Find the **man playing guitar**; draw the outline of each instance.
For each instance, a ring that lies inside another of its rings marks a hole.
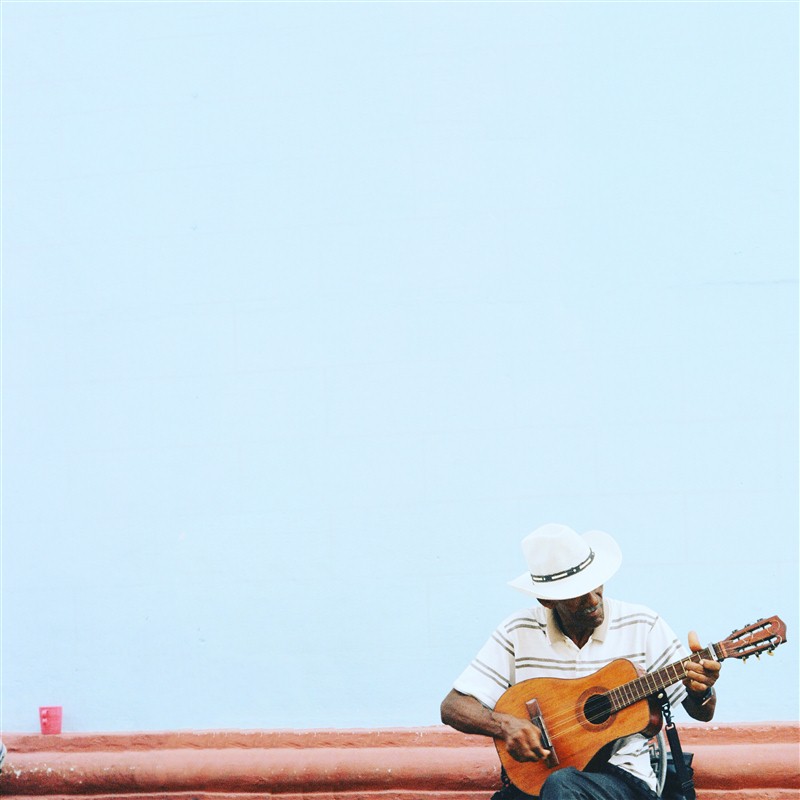
[[[504,787],[492,800],[514,800],[537,796],[544,800],[642,800],[655,798],[656,779],[650,764],[648,740],[656,731],[639,722],[628,723],[627,735],[614,739],[615,727],[627,712],[619,710],[630,701],[621,700],[619,708],[593,685],[594,674],[617,659],[626,659],[635,674],[653,673],[673,661],[682,669],[666,691],[672,705],[680,701],[692,718],[708,722],[714,715],[716,699],[713,687],[720,674],[719,660],[697,656],[695,662],[664,620],[649,608],[604,598],[604,584],[620,568],[621,551],[612,537],[598,530],[580,535],[565,525],[546,524],[527,536],[521,543],[529,570],[510,584],[537,599],[540,605],[515,613],[503,621],[459,678],[441,705],[441,720],[461,732],[493,736],[504,764]],[[525,704],[518,715],[496,709],[512,686],[531,679],[547,679],[530,682],[540,694]],[[508,780],[517,764],[536,763],[531,769],[542,771],[525,788],[536,790],[527,794]],[[554,711],[554,696],[563,688],[574,688],[575,700],[567,693]],[[702,650],[695,632],[689,633],[689,649],[696,654]],[[590,761],[581,752],[602,751]],[[580,741],[578,754],[571,752],[571,743]]]

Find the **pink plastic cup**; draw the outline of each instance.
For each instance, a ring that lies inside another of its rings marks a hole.
[[[48,706],[39,708],[40,725],[42,734],[60,734],[62,726],[62,706]]]

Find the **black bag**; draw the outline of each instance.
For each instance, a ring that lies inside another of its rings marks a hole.
[[[666,772],[664,785],[661,796],[663,800],[685,800],[685,796],[682,790],[682,786],[671,751],[667,756]],[[694,753],[682,752],[684,762],[689,778],[693,777],[694,771],[691,765]]]

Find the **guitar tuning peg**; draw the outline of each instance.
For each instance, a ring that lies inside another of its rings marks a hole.
[[[768,655],[770,656],[774,656],[774,649],[772,648],[771,647],[768,651]]]

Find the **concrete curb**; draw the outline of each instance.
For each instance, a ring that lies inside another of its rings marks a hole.
[[[427,800],[487,800],[499,784],[499,764],[492,742],[484,737],[468,736],[441,726],[421,729],[330,731],[219,731],[57,735],[3,734],[9,752],[0,782],[0,795],[11,800],[34,797],[67,800],[82,796],[102,800],[124,796],[130,800],[202,800],[228,800],[271,796],[289,800],[312,797],[316,800],[411,800],[418,797]],[[761,723],[746,725],[684,725],[679,728],[685,750],[693,752],[699,800],[754,800],[798,800],[800,796],[800,726],[796,723]]]

